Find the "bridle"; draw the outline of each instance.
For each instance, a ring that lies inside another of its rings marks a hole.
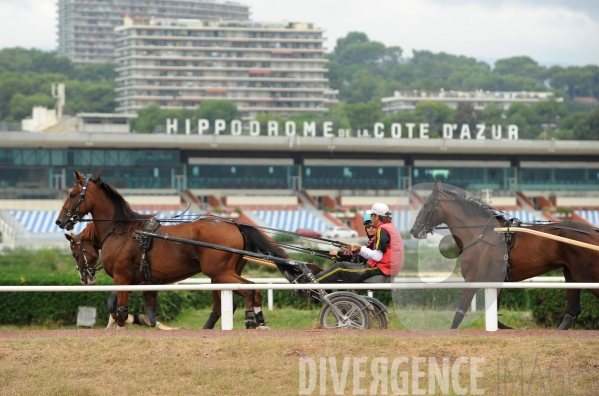
[[[425,203],[425,207],[429,199],[433,198],[433,206],[428,212],[424,221],[422,222],[418,217],[415,222],[415,226],[419,227],[427,234],[432,233],[437,229],[471,228],[483,227],[482,231],[479,236],[469,243],[464,245],[460,250],[460,254],[472,246],[480,242],[484,243],[491,246],[498,246],[506,242],[504,233],[497,244],[489,242],[484,239],[485,234],[491,223],[492,217],[489,218],[485,224],[459,226],[435,227],[429,225],[430,221],[434,213],[437,212],[438,206],[441,199],[441,195],[445,195],[455,202],[455,198],[448,194],[443,189],[439,189],[435,195],[431,194]],[[507,253],[503,259],[507,262],[508,257]]]
[[[82,241],[79,239],[79,235],[75,235],[74,239],[71,243],[71,250],[73,253],[76,245],[78,249],[76,256],[77,267],[76,267],[80,274],[80,278],[83,279],[87,274],[93,281],[95,278],[95,272],[100,270],[104,267],[101,266],[97,268],[89,263],[86,254],[94,258],[97,266],[98,262],[98,255],[87,251],[82,245]],[[85,266],[79,266],[80,259],[82,256]]]
[[[425,203],[425,206],[432,197],[433,202],[433,206],[428,212],[425,219],[423,221],[418,217],[415,222],[415,226],[422,230],[427,234],[432,233],[436,229],[429,225],[430,221],[433,215],[437,211],[439,203],[441,200],[441,195],[443,194],[449,197],[452,201],[456,199],[445,193],[443,189],[439,189],[436,194],[431,194]]]
[[[63,205],[62,209],[67,211],[66,214],[70,223],[74,224],[78,223],[81,219],[79,215],[79,211],[81,203],[83,203],[85,208],[85,212],[88,213],[87,205],[85,199],[86,192],[89,180],[86,176],[80,195],[79,200],[73,209],[69,209],[64,206]]]

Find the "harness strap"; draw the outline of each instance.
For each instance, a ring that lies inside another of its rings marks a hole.
[[[139,245],[142,253],[140,265],[140,271],[143,272],[145,277],[148,282],[152,281],[150,265],[149,261],[147,257],[147,252],[150,250],[153,238],[146,235],[138,235]],[[160,228],[160,222],[155,216],[144,225],[143,231],[145,232],[154,233],[156,229]]]

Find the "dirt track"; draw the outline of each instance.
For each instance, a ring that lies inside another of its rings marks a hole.
[[[131,330],[127,329],[119,332],[111,330],[91,329],[81,329],[79,330],[0,331],[0,340],[7,339],[33,339],[56,338],[86,338],[117,337],[121,336],[158,339],[175,337],[190,338],[218,338],[234,336],[254,337],[258,338],[263,337],[309,337],[318,338],[323,336],[340,335],[358,335],[356,334],[394,336],[398,338],[421,337],[427,337],[432,334],[407,330],[233,330],[229,331],[213,330],[190,330],[186,329],[167,331],[163,331],[151,329],[147,330]],[[447,337],[508,337],[550,339],[599,339],[599,331],[591,330],[572,330],[568,331],[548,330],[502,330],[495,332],[488,332],[484,330],[457,330],[437,333],[432,335]]]
[[[320,394],[323,386],[327,394],[341,394],[334,389],[331,358],[339,364],[335,369],[338,374],[342,363],[349,359],[356,363],[365,359],[364,375],[355,376],[354,369],[348,370],[345,394],[355,393],[355,387],[367,389],[376,383],[372,369],[375,361],[385,360],[383,382],[390,387],[395,385],[429,390],[432,369],[431,359],[456,370],[462,387],[472,387],[472,362],[476,361],[477,390],[486,390],[485,394],[494,394],[512,384],[503,380],[506,370],[515,375],[517,371],[524,373],[516,388],[499,394],[519,395],[524,393],[534,395],[548,394],[546,389],[550,382],[557,394],[599,394],[598,331],[512,330],[489,332],[482,330],[465,330],[449,331],[432,336],[408,330],[230,330],[182,330],[164,331],[153,329],[119,331],[98,329],[76,330],[40,330],[0,331],[0,395],[110,395],[117,394],[140,395],[289,395],[298,393],[301,382],[301,358],[310,359],[318,367],[328,364],[324,371],[310,368],[320,385],[311,394]],[[392,364],[404,358],[401,368]],[[416,367],[418,375],[414,374],[414,361],[421,365]],[[442,394],[433,390],[430,394]]]

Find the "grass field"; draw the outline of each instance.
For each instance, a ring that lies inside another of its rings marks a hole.
[[[318,310],[305,310],[285,308],[264,312],[268,327],[274,330],[305,330],[317,327]],[[172,327],[182,327],[188,329],[201,329],[206,321],[210,313],[209,309],[196,310],[190,309],[184,309],[175,320],[164,323]],[[499,310],[500,320],[504,323],[516,329],[541,329],[533,320],[529,312],[519,312],[504,310]],[[415,309],[402,311],[402,316],[408,316],[415,319],[421,318],[422,323],[431,324],[431,316],[440,315],[447,317],[453,315],[454,311],[424,311]],[[15,330],[45,330],[76,329],[75,325],[63,326],[50,323],[43,325],[16,326],[10,325],[0,325],[0,331]],[[389,316],[389,329],[407,329],[391,309]],[[234,316],[234,329],[244,329],[244,310],[237,310]],[[485,329],[484,316],[481,316],[469,325],[462,328],[475,329]],[[132,329],[143,329],[154,330],[142,326],[130,325]],[[220,329],[220,321],[216,327]],[[448,327],[438,327],[444,329]]]
[[[316,327],[318,311],[314,310],[277,309],[264,312],[268,327],[272,329],[310,329]],[[181,312],[179,316],[174,321],[167,323],[171,326],[176,327],[184,327],[192,329],[197,329],[202,328],[210,312],[209,310],[194,310],[188,309]],[[519,329],[539,329],[532,319],[530,313],[526,312],[500,311],[501,317],[501,321],[512,327]],[[407,329],[392,311],[388,316],[390,329]],[[240,329],[244,328],[244,320],[243,311],[235,312],[234,319],[234,328]],[[474,321],[471,325],[464,328],[475,329],[485,329],[484,316]],[[430,320],[431,311],[413,310],[415,311],[408,311],[410,315],[418,316]],[[435,311],[436,315],[440,313],[453,316],[454,311],[448,312],[443,312]],[[409,315],[404,310],[403,315]]]

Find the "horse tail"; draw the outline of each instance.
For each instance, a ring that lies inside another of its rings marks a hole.
[[[290,259],[290,258],[283,249],[279,246],[268,236],[253,226],[237,224],[242,235],[245,241],[245,249],[253,252],[265,254],[284,259]],[[289,282],[295,282],[304,273],[297,267],[280,263],[275,263],[278,269]],[[309,268],[315,273],[322,271],[319,267],[308,264]]]
[[[289,259],[289,257],[283,249],[275,243],[272,239],[256,228],[252,226],[243,224],[236,224],[244,238],[245,244],[245,249],[252,252],[259,253],[285,259]]]

